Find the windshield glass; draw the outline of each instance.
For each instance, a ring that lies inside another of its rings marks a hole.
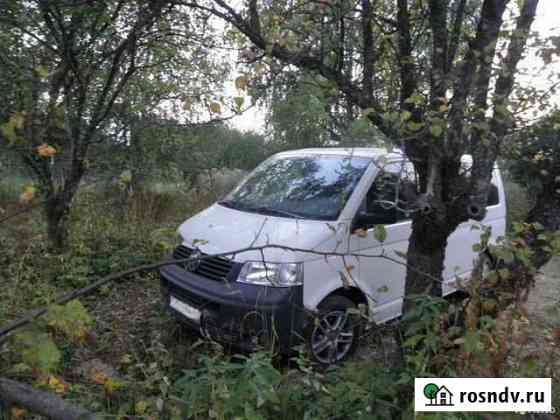
[[[370,162],[370,159],[347,156],[327,156],[316,155],[296,157],[279,157],[270,159],[264,162],[239,186],[219,204],[236,209],[283,217],[305,218],[321,220],[336,220],[359,180]]]

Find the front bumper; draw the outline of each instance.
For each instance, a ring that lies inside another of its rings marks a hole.
[[[177,265],[171,265],[160,268],[162,290],[167,307],[191,328],[198,330],[204,335],[216,341],[232,345],[243,350],[273,349],[286,354],[296,345],[301,343],[304,319],[303,298],[303,286],[280,288],[245,284],[232,281],[215,281],[188,271]],[[169,306],[170,295],[201,311],[200,323],[194,322]]]

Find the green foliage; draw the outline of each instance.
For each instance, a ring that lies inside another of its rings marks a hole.
[[[282,372],[273,366],[271,356],[267,353],[255,353],[248,357],[238,355],[235,363],[220,356],[214,357],[202,356],[200,367],[186,371],[173,387],[172,399],[181,405],[183,418],[196,419],[214,418],[219,419],[241,418],[254,419],[348,418],[367,419],[387,419],[401,409],[397,404],[399,386],[396,383],[396,375],[376,364],[365,362],[351,363],[341,368],[332,369],[324,373],[317,371],[303,358],[296,359],[299,369]]]
[[[61,353],[49,334],[36,327],[15,335],[15,344],[21,353],[21,362],[43,374],[55,372],[59,367],[62,357]]]
[[[380,225],[375,225],[373,233],[376,240],[380,242],[384,242],[387,236],[387,233],[385,228],[384,225],[378,224]]]
[[[449,310],[449,303],[445,299],[423,295],[416,295],[408,297],[411,301],[411,309],[404,315],[402,320],[405,325],[404,332],[404,341],[402,345],[406,353],[405,358],[409,368],[414,373],[407,373],[404,377],[409,379],[415,376],[427,376],[431,373],[435,363],[441,362],[436,357],[442,350],[444,343],[444,338],[441,333],[441,327],[440,320],[443,314]]]
[[[76,299],[64,305],[56,305],[51,308],[45,318],[37,320],[29,327],[15,336],[14,343],[20,356],[21,366],[32,370],[38,376],[44,376],[55,372],[59,369],[64,355],[57,344],[64,344],[70,342],[77,344],[84,344],[92,324],[92,320],[84,306]]]
[[[187,418],[209,418],[228,419],[240,416],[250,419],[264,419],[263,413],[272,411],[280,405],[276,390],[281,380],[281,374],[272,366],[270,358],[264,353],[257,353],[249,357],[242,357],[244,363],[234,363],[210,357],[201,357],[202,367],[186,372],[176,385],[180,393],[180,399],[186,403],[182,414]]]
[[[521,132],[517,137],[512,145],[508,145],[509,168],[515,180],[536,193],[546,193],[560,198],[560,111],[556,111],[533,126]]]
[[[513,353],[502,344],[523,339],[525,322],[520,311],[511,312],[511,322],[502,314],[515,302],[518,295],[511,290],[524,290],[530,280],[516,265],[531,262],[531,254],[521,242],[527,233],[527,225],[514,224],[510,235],[497,245],[488,244],[489,233],[484,230],[479,249],[489,248],[502,262],[485,284],[476,283],[472,290],[472,305],[463,311],[466,301],[456,303],[424,296],[413,297],[413,308],[404,318],[399,330],[403,338],[404,364],[389,367],[375,361],[353,360],[343,366],[325,370],[316,367],[301,356],[289,367],[279,367],[269,354],[263,353],[240,357],[236,362],[221,353],[216,354],[203,347],[188,347],[179,353],[175,351],[173,341],[157,339],[144,340],[140,334],[158,334],[174,329],[151,323],[150,316],[142,312],[141,331],[115,330],[119,337],[132,334],[137,351],[118,355],[119,371],[125,378],[98,378],[94,385],[72,383],[68,396],[96,411],[125,415],[163,417],[166,412],[174,419],[243,418],[288,420],[334,418],[379,419],[412,416],[412,386],[414,376],[509,376],[522,373],[528,376],[549,375],[543,362],[530,357],[511,368],[502,360]],[[79,193],[76,211],[71,218],[74,234],[69,252],[54,256],[37,240],[43,227],[30,219],[27,227],[34,232],[22,238],[3,234],[0,255],[0,274],[11,283],[0,291],[0,318],[7,320],[29,308],[51,301],[53,297],[102,275],[168,255],[175,241],[172,231],[193,210],[190,206],[170,208],[156,224],[150,215],[131,216],[129,212],[133,202],[123,203],[123,211],[118,213],[103,193],[95,190]],[[44,322],[18,337],[10,365],[12,374],[28,378],[30,373],[63,376],[66,369],[73,372],[72,363],[77,353],[94,351],[94,344],[80,342],[81,335],[73,332],[96,327],[82,304],[74,302],[64,306],[53,308]],[[108,297],[109,289],[83,302],[86,307]],[[541,245],[557,251],[558,243],[537,235]],[[155,282],[149,276],[144,283],[134,285],[144,290]],[[96,350],[105,356],[112,346],[111,342]],[[188,196],[173,190],[166,192],[179,200]],[[192,355],[196,352],[204,355],[198,362]],[[499,294],[487,294],[491,282],[498,282],[489,289]],[[458,414],[457,418],[475,418]]]
[[[503,180],[507,207],[507,230],[510,231],[514,222],[524,222],[527,218],[528,214],[532,207],[534,202],[534,194],[530,194],[530,191],[525,187],[513,181],[508,177],[504,176]]]
[[[47,324],[57,332],[61,333],[74,342],[82,342],[86,339],[89,329],[93,322],[87,311],[80,301],[76,300],[72,300],[65,305],[56,305],[51,308],[46,316]]]

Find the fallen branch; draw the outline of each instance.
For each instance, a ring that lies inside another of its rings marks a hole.
[[[14,321],[0,329],[0,344],[6,340],[9,334],[15,330],[28,324],[37,318],[48,312],[49,308],[53,305],[61,305],[82,296],[89,294],[102,286],[113,281],[138,273],[151,271],[169,265],[183,263],[196,260],[202,260],[217,257],[233,257],[238,254],[253,251],[257,251],[262,253],[265,249],[280,249],[292,252],[299,252],[312,254],[327,257],[332,257],[381,258],[408,267],[407,263],[386,255],[382,252],[378,254],[354,253],[345,253],[333,251],[321,251],[283,246],[281,245],[268,244],[261,246],[251,246],[233,251],[191,258],[173,259],[139,266],[106,276],[83,288],[68,293],[54,300],[51,304],[31,311],[21,318]],[[427,276],[433,281],[441,282],[441,280],[431,276],[427,273],[417,270],[418,272]]]
[[[2,218],[0,218],[0,224],[20,215],[24,214],[39,207],[44,202],[39,202],[27,206],[9,215]]]
[[[7,406],[16,405],[27,409],[34,413],[53,419],[76,420],[99,420],[100,417],[78,406],[70,404],[55,394],[45,391],[37,390],[29,385],[8,379],[0,378],[0,400],[4,402]]]
[[[50,305],[35,309],[29,312],[23,317],[9,324],[0,330],[0,343],[6,340],[8,334],[21,327],[28,324],[48,311],[51,305],[61,305],[77,298],[88,294],[94,291],[100,287],[106,284],[124,277],[137,273],[153,270],[166,265],[174,264],[183,260],[171,260],[163,262],[139,266],[131,269],[108,275],[81,289],[75,290],[64,295],[54,300]],[[189,261],[186,258],[184,261]]]

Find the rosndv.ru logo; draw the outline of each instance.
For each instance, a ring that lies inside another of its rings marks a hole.
[[[551,378],[415,378],[415,411],[434,412],[438,411],[461,412],[537,412],[551,412],[552,408],[551,401]]]
[[[515,391],[511,391],[507,385],[502,392],[487,391],[470,392],[462,391],[458,394],[461,403],[467,402],[472,403],[505,403],[503,404],[512,403],[545,403],[545,393],[541,391],[539,392],[529,391],[525,392]]]

